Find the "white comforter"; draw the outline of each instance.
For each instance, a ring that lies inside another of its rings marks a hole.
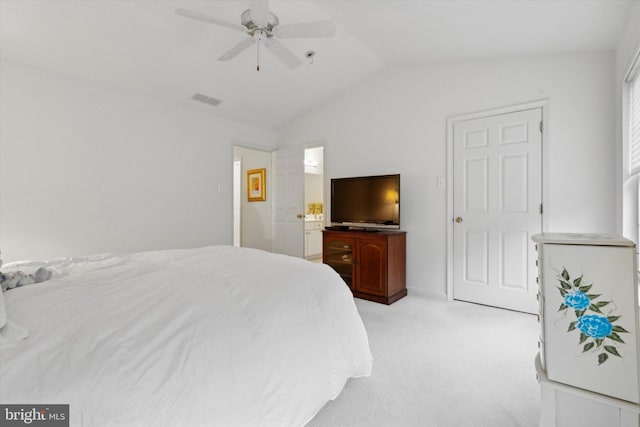
[[[220,246],[189,250],[153,251],[124,256],[98,256],[59,260],[46,265],[55,272],[53,280],[5,292],[8,318],[31,331],[27,339],[0,348],[0,402],[34,404],[69,403],[72,426],[300,426],[308,422],[327,401],[336,397],[350,377],[371,375],[372,360],[366,334],[348,288],[330,267],[295,258],[254,250]],[[29,268],[29,264],[12,264],[13,268]]]

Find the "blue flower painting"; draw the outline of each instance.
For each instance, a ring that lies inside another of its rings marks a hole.
[[[594,351],[598,353],[598,366],[607,361],[610,355],[622,357],[618,351],[616,345],[625,343],[619,334],[629,332],[621,326],[613,324],[622,316],[606,315],[602,311],[605,307],[610,308],[611,301],[594,301],[602,295],[589,293],[593,285],[583,283],[583,275],[572,280],[567,270],[563,269],[562,273],[557,277],[560,284],[558,288],[563,300],[558,310],[566,314],[572,310],[577,320],[570,322],[567,333],[577,329],[580,333],[579,342],[582,346],[582,352]]]
[[[564,304],[571,308],[578,310],[584,310],[589,306],[591,301],[587,294],[583,292],[573,290],[567,293],[565,297]]]
[[[613,325],[606,317],[598,315],[593,315],[584,315],[578,319],[577,328],[583,333],[589,337],[602,339],[608,336],[612,333]]]

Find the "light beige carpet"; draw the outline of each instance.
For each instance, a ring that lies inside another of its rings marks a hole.
[[[373,376],[350,380],[336,400],[328,403],[307,426],[309,427],[368,427],[383,426],[484,427],[537,426],[540,408],[540,389],[535,377],[534,360],[537,350],[538,324],[535,316],[457,301],[450,302],[409,295],[390,306],[355,299],[367,331],[374,359]]]

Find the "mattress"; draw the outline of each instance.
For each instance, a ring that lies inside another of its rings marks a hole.
[[[365,329],[347,286],[330,267],[296,258],[245,248],[214,246],[199,249],[155,251],[124,255],[102,255],[60,259],[41,263],[21,262],[5,266],[9,270],[45,266],[53,272],[52,280],[7,291],[4,295],[8,320],[29,330],[28,338],[0,345],[0,402],[22,404],[69,404],[71,426],[303,426],[330,400],[336,398],[349,378],[371,375],[372,358]]]

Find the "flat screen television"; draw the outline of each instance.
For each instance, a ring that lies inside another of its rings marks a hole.
[[[400,174],[385,175],[361,177],[339,178],[331,179],[331,225],[338,227],[347,227],[367,229],[400,229]]]

